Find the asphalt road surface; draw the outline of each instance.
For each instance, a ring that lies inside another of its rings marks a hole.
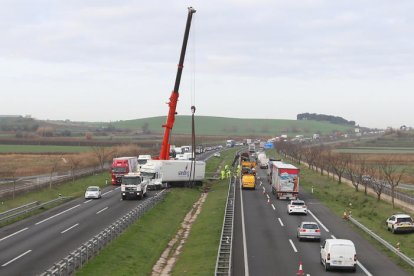
[[[239,190],[241,185],[237,184],[233,248],[232,275],[297,275],[300,262],[305,275],[366,275],[385,276],[409,275],[405,271],[391,261],[386,255],[375,248],[359,234],[355,232],[347,222],[337,216],[309,194],[300,191],[300,198],[305,201],[310,211],[307,215],[287,215],[287,200],[277,200],[272,193],[267,179],[265,170],[258,169],[259,184],[255,190]],[[320,242],[312,241],[303,241],[299,242],[296,236],[296,230],[301,221],[316,221],[321,227],[322,241],[327,238],[342,238],[352,240],[356,247],[358,262],[356,274],[349,271],[335,271],[325,272],[320,260]]]

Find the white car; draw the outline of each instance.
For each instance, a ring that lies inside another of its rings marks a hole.
[[[289,215],[293,213],[303,214],[307,215],[307,206],[306,206],[304,201],[302,200],[297,199],[295,200],[291,200],[289,204],[287,206],[287,211]]]
[[[89,199],[94,198],[98,199],[101,198],[102,194],[101,195],[101,190],[99,186],[89,186],[86,191],[85,194],[85,199]]]
[[[414,223],[410,215],[404,214],[395,214],[386,220],[387,231],[388,230],[392,232],[392,233],[403,232],[410,232],[414,231]]]
[[[221,156],[220,152],[216,152],[216,154],[215,152],[213,156],[216,157],[220,157]]]

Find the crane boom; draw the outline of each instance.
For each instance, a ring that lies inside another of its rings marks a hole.
[[[188,7],[188,14],[182,46],[177,72],[174,88],[169,99],[169,110],[166,122],[162,127],[164,128],[164,134],[159,157],[160,160],[168,160],[170,152],[170,134],[174,124],[176,112],[176,108],[179,96],[179,89],[180,83],[183,67],[187,45],[189,33],[191,25],[192,15],[197,11],[191,7]]]

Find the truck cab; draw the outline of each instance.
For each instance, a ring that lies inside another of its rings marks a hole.
[[[131,174],[127,174],[122,177],[121,188],[121,196],[122,200],[124,200],[132,197],[135,198],[141,199],[148,194],[147,193],[148,180],[143,178],[139,173],[129,173]]]

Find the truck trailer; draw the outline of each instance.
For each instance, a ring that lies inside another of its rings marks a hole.
[[[287,164],[280,161],[272,161],[271,164],[271,177],[272,193],[275,194],[277,199],[297,199],[299,191],[299,176],[300,170],[291,164]]]
[[[117,157],[119,158],[114,158],[112,163],[110,172],[111,174],[111,181],[112,185],[120,185],[122,180],[122,176],[126,174],[131,173],[137,172],[138,161],[138,157]]]
[[[166,188],[172,186],[185,186],[188,182],[194,181],[196,185],[200,185],[205,178],[205,169],[206,163],[203,161],[181,160],[150,160],[141,167],[141,176],[145,179],[149,179],[149,190],[155,189]],[[192,167],[192,163],[195,168],[195,173],[194,171],[194,167]]]

